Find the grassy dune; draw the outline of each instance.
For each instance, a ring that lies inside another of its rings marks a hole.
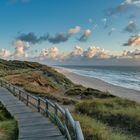
[[[12,117],[6,110],[0,102],[0,140],[17,140],[18,132],[17,123]]]
[[[107,99],[96,99],[85,101],[82,102],[76,105],[76,111],[81,114],[89,116],[90,118],[94,118],[96,121],[100,121],[103,124],[105,124],[109,126],[113,129],[121,133],[131,134],[135,137],[131,139],[133,139],[136,137],[134,136],[140,137],[140,105],[135,102],[123,99],[117,98],[111,98]]]

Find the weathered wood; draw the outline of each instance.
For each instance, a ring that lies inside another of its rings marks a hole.
[[[2,103],[7,109],[15,118],[18,122],[19,130],[19,140],[56,140],[64,140],[64,137],[56,126],[48,120],[49,119],[42,116],[42,115],[38,113],[33,111],[23,103],[22,102],[17,99],[19,98],[14,97],[9,91],[3,88],[0,88],[0,100]],[[21,100],[21,95],[20,98]]]

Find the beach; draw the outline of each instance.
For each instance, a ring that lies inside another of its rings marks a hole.
[[[134,89],[130,89],[122,87],[107,83],[102,80],[95,78],[91,77],[83,76],[80,75],[67,70],[64,68],[62,68],[58,67],[60,68],[55,68],[57,71],[63,74],[73,82],[76,84],[78,84],[83,85],[83,86],[92,88],[97,89],[103,91],[107,91],[116,96],[129,99],[140,103],[140,91]]]

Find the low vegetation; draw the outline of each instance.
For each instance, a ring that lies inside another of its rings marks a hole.
[[[102,122],[103,123],[108,125],[113,128],[121,132],[130,133],[137,136],[140,136],[140,105],[135,102],[123,99],[118,98],[116,97],[117,98],[101,99],[95,99],[87,101],[84,101],[76,105],[76,111],[81,114],[83,114]]]
[[[18,132],[17,123],[7,111],[0,102],[0,140],[17,140],[18,138]]]
[[[96,119],[89,117],[86,115],[76,115],[78,114],[74,115],[76,120],[79,120],[84,134],[86,140],[139,140],[139,138],[135,136],[133,136],[130,134],[123,133],[116,130],[114,130],[106,124],[102,123],[101,122],[96,120]]]

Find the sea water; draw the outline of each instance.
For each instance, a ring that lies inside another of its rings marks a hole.
[[[70,71],[77,74],[89,77],[97,78],[109,83],[131,89],[138,90],[140,91],[140,67],[120,66],[63,66],[61,67],[65,68]]]

